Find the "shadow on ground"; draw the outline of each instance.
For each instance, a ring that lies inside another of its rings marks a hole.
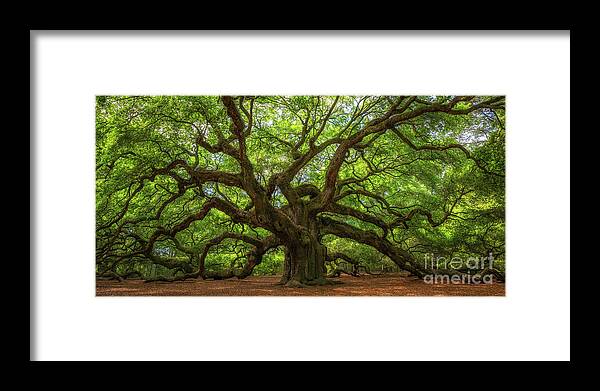
[[[286,288],[275,285],[279,280],[279,276],[251,276],[242,280],[235,279],[218,281],[208,280],[190,280],[171,283],[158,282],[146,283],[140,280],[129,280],[124,282],[100,280],[96,282],[96,296],[103,296],[505,296],[505,283],[481,284],[428,284],[417,278],[390,274],[381,276],[367,275],[359,277],[345,276],[335,279],[344,283],[339,285],[298,288]]]

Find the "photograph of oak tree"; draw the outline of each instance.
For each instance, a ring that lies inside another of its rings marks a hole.
[[[505,96],[438,96],[96,96],[96,296],[160,295],[295,296],[389,296],[505,295]]]

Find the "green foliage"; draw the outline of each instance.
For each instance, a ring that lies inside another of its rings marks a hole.
[[[461,115],[448,115],[444,112],[428,112],[396,126],[391,130],[371,134],[349,151],[339,172],[338,182],[350,182],[343,190],[356,192],[338,200],[339,204],[375,216],[390,225],[415,208],[429,211],[433,221],[445,221],[433,227],[426,215],[417,213],[409,220],[386,232],[376,225],[361,218],[326,211],[321,214],[384,237],[420,260],[428,252],[444,255],[485,255],[492,251],[502,264],[504,260],[504,189],[505,143],[504,110],[488,108]],[[117,272],[137,271],[144,276],[171,275],[183,272],[151,263],[147,256],[136,252],[158,229],[170,230],[186,218],[200,213],[207,197],[219,197],[245,211],[253,205],[247,192],[237,187],[208,182],[198,186],[181,186],[181,181],[190,181],[190,174],[180,167],[164,175],[152,174],[179,159],[194,169],[216,171],[238,175],[241,166],[236,158],[221,152],[212,152],[198,144],[199,138],[212,147],[221,143],[219,131],[228,138],[231,122],[219,98],[212,96],[97,96],[96,101],[96,211],[98,259],[103,262],[119,259]],[[246,141],[247,153],[258,183],[266,189],[273,174],[282,172],[314,146],[353,136],[371,121],[385,115],[394,97],[368,96],[254,96],[252,111],[252,131]],[[207,241],[225,232],[244,234],[261,239],[270,235],[267,230],[234,222],[224,212],[214,209],[203,219],[194,222],[170,238],[161,238],[153,248],[153,255],[195,267]],[[243,269],[251,244],[227,239],[211,250],[205,262],[206,270]],[[395,264],[373,248],[347,239],[325,236],[322,241],[332,251],[342,251],[376,271]],[[319,188],[324,186],[327,168],[340,144],[333,142],[305,164],[293,178],[293,185],[313,184]],[[279,248],[268,252],[254,270],[255,275],[281,274],[284,252]],[[411,107],[417,109],[429,103],[443,104],[454,97],[444,96],[419,97]],[[459,101],[454,110],[468,110],[489,97],[477,97],[469,101]],[[463,145],[469,155],[457,148],[415,150],[414,146],[441,147],[455,144]],[[279,190],[272,197],[273,206],[284,207],[288,201]],[[384,198],[386,203],[363,194],[372,193]],[[410,145],[395,133],[400,132],[414,144]],[[247,101],[240,104],[248,111],[251,107]],[[134,255],[119,258],[123,251]]]
[[[254,275],[274,275],[281,274],[283,268],[284,254],[282,250],[278,250],[267,253],[263,258],[262,262],[257,266],[255,268],[253,272]]]

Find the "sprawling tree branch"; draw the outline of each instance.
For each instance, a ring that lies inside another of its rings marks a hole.
[[[147,262],[177,271],[180,275],[153,279],[167,281],[189,278],[242,278],[249,275],[269,249],[279,246],[294,250],[286,252],[286,263],[293,264],[291,272],[318,278],[320,265],[305,264],[303,258],[324,258],[322,236],[331,235],[365,244],[387,256],[401,268],[418,275],[426,272],[415,257],[397,241],[398,231],[404,231],[414,241],[424,240],[412,228],[432,229],[451,223],[460,217],[473,187],[455,185],[443,175],[452,164],[458,166],[451,175],[464,178],[466,169],[495,177],[504,177],[497,162],[490,165],[485,158],[496,151],[484,149],[492,142],[482,142],[480,147],[465,146],[451,137],[440,141],[419,135],[415,124],[431,130],[430,120],[494,113],[493,121],[502,122],[496,111],[504,109],[504,98],[464,96],[442,97],[315,97],[308,99],[289,97],[223,96],[216,100],[181,100],[182,109],[163,100],[141,99],[116,100],[101,124],[100,148],[106,155],[96,166],[103,193],[99,193],[96,254],[100,276],[114,277],[124,264]],[[205,261],[210,252],[227,239],[250,247],[244,269],[205,271]],[[443,166],[438,188],[419,178],[421,167],[431,167]],[[430,202],[421,202],[422,194],[411,201],[408,189],[431,187]],[[331,256],[356,265],[351,255],[340,253],[325,256],[331,262]],[[277,144],[278,151],[286,150],[286,156],[278,156],[266,142]],[[208,225],[209,229],[198,243],[195,234]],[[176,256],[159,253],[162,246],[176,251]]]

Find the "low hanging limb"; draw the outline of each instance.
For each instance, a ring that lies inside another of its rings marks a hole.
[[[358,261],[341,252],[334,252],[332,253],[327,253],[326,262],[328,263],[332,263],[336,266],[335,269],[330,272],[326,277],[338,277],[342,274],[347,274],[356,277],[360,277],[360,269],[363,269],[365,273],[371,275],[376,275],[380,273],[372,273],[367,266],[362,264]],[[338,267],[334,262],[340,259],[352,265],[352,271],[350,272]]]
[[[168,282],[181,281],[189,279],[196,279],[200,277],[203,279],[212,279],[219,280],[233,278],[243,279],[251,274],[255,266],[261,263],[263,255],[270,249],[279,245],[279,240],[274,236],[269,236],[263,239],[259,239],[241,234],[226,232],[208,241],[198,259],[198,269],[193,272],[184,274],[180,276],[168,277],[159,277],[145,280],[145,282],[152,282],[161,281]],[[231,269],[215,272],[205,270],[205,260],[211,248],[218,245],[226,239],[240,240],[252,245],[251,249],[246,256],[248,260],[243,269],[239,271]]]
[[[500,282],[505,282],[505,274],[498,270],[493,268],[485,268],[485,269],[478,273],[477,274],[482,278],[488,275],[492,275]]]

